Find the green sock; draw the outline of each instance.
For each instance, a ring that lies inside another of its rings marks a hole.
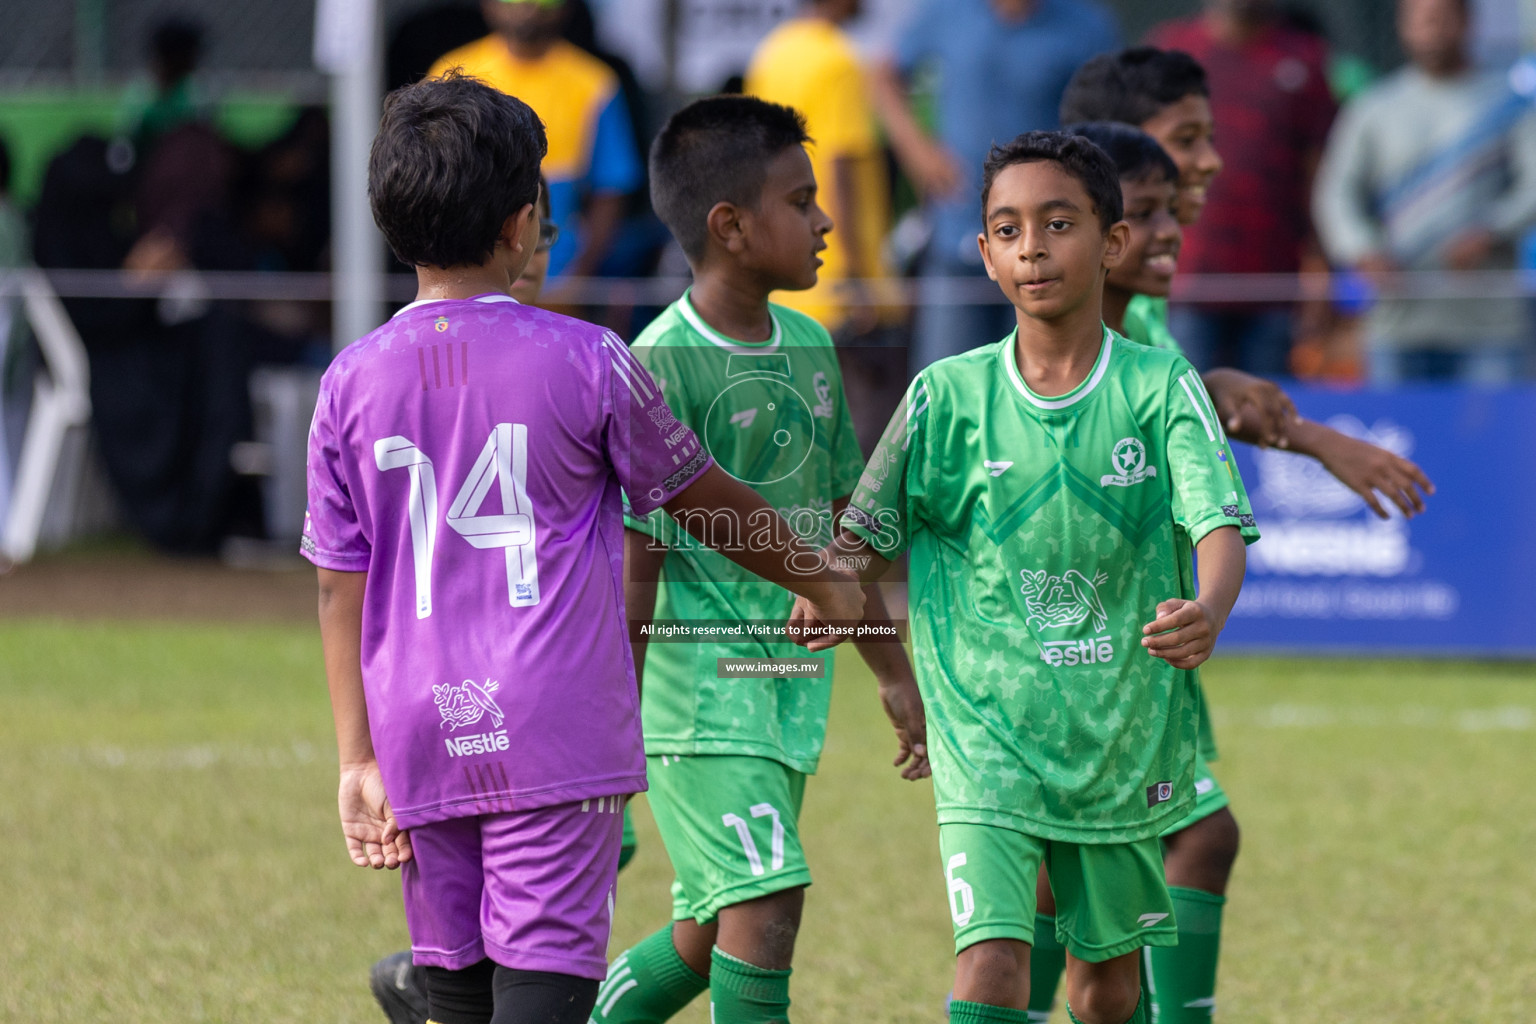
[[[1034,1018],[1026,1011],[955,999],[951,1001],[949,1010],[951,1024],[1028,1024]]]
[[[1213,1018],[1224,897],[1194,889],[1169,887],[1177,922],[1179,944],[1174,947],[1150,947],[1150,988],[1158,1024],[1207,1024]]]
[[[725,953],[717,946],[712,950],[710,983],[712,1024],[787,1024],[790,1001],[788,988],[791,970],[771,970],[755,966]]]
[[[674,947],[669,924],[632,947],[615,960],[599,990],[597,1001],[591,1016],[592,1024],[662,1024],[681,1010],[709,985],[708,979],[699,976],[685,963]]]
[[[1148,1024],[1146,994],[1144,989],[1134,1011],[1124,1024]],[[1073,1013],[1069,1003],[1067,1008],[1069,1020],[1076,1024],[1083,1024]]]
[[[1056,935],[1056,916],[1036,914],[1034,941],[1031,950],[1029,1016],[1030,1024],[1046,1024],[1050,1016],[1059,984],[1065,968],[1066,951]]]

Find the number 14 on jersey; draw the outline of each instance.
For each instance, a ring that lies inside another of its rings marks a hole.
[[[516,608],[539,603],[535,516],[526,491],[527,467],[527,426],[504,423],[495,426],[448,510],[445,522],[470,545],[482,549],[501,548],[505,550],[509,604]],[[414,566],[416,618],[425,619],[432,613],[431,570],[436,547],[438,516],[437,484],[433,460],[406,437],[397,435],[378,440],[374,446],[376,464],[381,473],[405,468],[408,478],[408,514]],[[493,483],[499,485],[502,513],[483,515],[479,513]]]

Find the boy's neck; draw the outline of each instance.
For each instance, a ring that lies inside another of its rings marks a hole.
[[[471,298],[492,293],[511,294],[511,285],[518,275],[508,276],[505,269],[492,262],[480,265],[445,268],[435,267],[416,267],[418,285],[416,301],[429,301]]]
[[[1049,398],[1067,394],[1083,382],[1091,372],[1101,350],[1103,339],[1102,302],[1085,302],[1082,307],[1053,320],[1039,320],[1018,312],[1018,329],[1014,345],[1013,358],[1025,384],[1038,395]]]
[[[1116,287],[1106,283],[1103,294],[1103,304],[1102,315],[1103,323],[1118,333],[1124,334],[1124,320],[1128,305],[1135,293]]]
[[[743,342],[763,342],[772,338],[773,324],[768,305],[768,293],[759,286],[713,268],[695,270],[694,282],[688,297],[694,309],[706,324],[727,338]]]

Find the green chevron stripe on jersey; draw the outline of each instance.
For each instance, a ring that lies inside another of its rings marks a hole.
[[[832,502],[851,493],[864,466],[844,395],[836,352],[825,329],[804,314],[770,305],[773,330],[768,342],[744,343],[727,338],[704,323],[686,295],[661,314],[635,341],[632,352],[657,380],[676,418],[696,431],[721,467],[755,488],[808,542],[821,546],[830,541]],[[642,710],[647,754],[731,754],[767,757],[807,774],[816,770],[825,732],[832,674],[830,664],[824,679],[717,679],[717,658],[805,657],[803,648],[763,637],[728,643],[649,643],[645,660]],[[668,546],[655,612],[656,619],[786,621],[793,604],[791,592],[756,577],[695,540],[659,509],[645,520],[626,515],[626,526],[648,533]],[[745,524],[740,537],[749,540],[753,525]]]
[[[1173,669],[1140,648],[1140,630],[1163,599],[1194,596],[1192,546],[1217,526],[1237,526],[1250,541],[1257,536],[1246,495],[1199,377],[1181,356],[1128,342],[1106,329],[1097,361],[1084,382],[1066,395],[1048,398],[1031,393],[1016,368],[1014,337],[932,365],[915,380],[855,491],[846,523],[889,557],[910,549],[910,610],[917,671],[927,710],[939,821],[1003,826],[1043,837],[1078,843],[1129,842],[1153,836],[1187,812],[1195,797],[1192,777],[1199,709],[1196,673]]]

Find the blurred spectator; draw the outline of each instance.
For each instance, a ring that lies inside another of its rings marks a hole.
[[[805,115],[812,142],[810,153],[818,187],[817,202],[834,220],[816,287],[806,292],[777,292],[773,299],[818,319],[834,336],[862,450],[871,452],[906,386],[904,367],[893,365],[891,344],[899,344],[900,308],[882,293],[892,286],[883,258],[883,244],[891,223],[889,172],[861,59],[844,28],[863,11],[861,0],[812,0],[800,16],[783,23],[765,38],[754,56],[744,82],[746,92],[797,109]]]
[[[1185,233],[1180,269],[1192,273],[1297,273],[1311,236],[1309,202],[1313,176],[1335,108],[1328,81],[1326,44],[1318,37],[1289,28],[1280,21],[1270,0],[1207,0],[1203,15],[1154,28],[1149,41],[1162,48],[1186,51],[1207,70],[1214,121],[1220,126],[1224,171],[1212,183],[1199,224]],[[1229,365],[1263,377],[1286,376],[1294,326],[1289,308],[1246,305],[1173,309],[1170,324],[1192,362],[1201,369]]]
[[[549,150],[542,168],[549,181],[553,218],[561,235],[551,254],[551,275],[595,275],[611,247],[626,212],[627,199],[643,185],[644,168],[635,145],[634,129],[618,78],[610,68],[560,36],[567,13],[563,0],[482,0],[482,12],[492,34],[448,53],[429,72],[434,76],[456,67],[496,88],[519,97],[539,113],[548,130]]]
[[[129,85],[119,108],[117,133],[131,140],[140,153],[146,150],[158,139],[180,125],[209,119],[210,105],[195,75],[203,44],[203,29],[194,21],[174,15],[159,22],[151,33],[147,49],[149,73],[147,78],[137,78]]]
[[[842,27],[860,12],[861,0],[812,0],[802,16],[783,23],[766,37],[756,52],[745,79],[745,91],[769,101],[790,106],[804,114],[812,141],[810,152],[818,186],[817,203],[833,217],[834,229],[828,237],[817,287],[807,292],[777,292],[774,301],[803,311],[836,333],[852,319],[853,333],[861,334],[873,329],[879,312],[870,305],[866,281],[884,277],[881,249],[891,218],[886,164],[860,58]],[[845,296],[854,300],[851,308],[837,301]]]
[[[690,0],[685,4],[668,0],[596,0],[597,36],[609,51],[622,55],[633,67],[641,82],[654,96],[677,99],[722,91],[728,82],[741,79],[757,44],[777,25],[795,12],[798,0]]]
[[[15,469],[19,455],[27,408],[29,403],[33,360],[20,299],[0,293],[0,529],[6,521]],[[10,200],[11,160],[8,147],[0,139],[0,274],[27,266],[30,261],[25,221]]]
[[[979,276],[983,268],[978,248],[980,173],[989,147],[1025,131],[1057,127],[1057,107],[1071,74],[1087,57],[1118,46],[1118,34],[1111,16],[1097,4],[1081,0],[925,0],[899,36],[893,54],[875,68],[872,80],[874,98],[902,166],[928,202],[932,233],[922,267],[924,282],[911,362],[914,371],[942,357],[997,340],[1014,326],[1013,310],[1008,305],[967,306],[944,279]],[[918,121],[907,94],[907,83],[921,68],[937,65],[936,138]]]
[[[1468,57],[1469,10],[1464,0],[1400,0],[1397,30],[1410,63],[1346,105],[1328,143],[1314,199],[1319,232],[1331,259],[1377,280],[1393,270],[1439,271],[1513,268],[1518,237],[1536,221],[1536,122],[1525,99],[1513,96],[1501,75],[1472,70]],[[1392,296],[1391,285],[1383,284],[1384,297],[1370,312],[1367,344],[1371,377],[1378,382],[1453,377],[1495,384],[1518,373],[1529,330],[1526,302],[1518,299],[1415,299]]]
[[[486,21],[476,6],[466,6],[461,2],[438,2],[414,10],[402,20],[391,25],[385,56],[385,90],[390,91],[420,81],[444,54],[481,38],[485,33]]]

